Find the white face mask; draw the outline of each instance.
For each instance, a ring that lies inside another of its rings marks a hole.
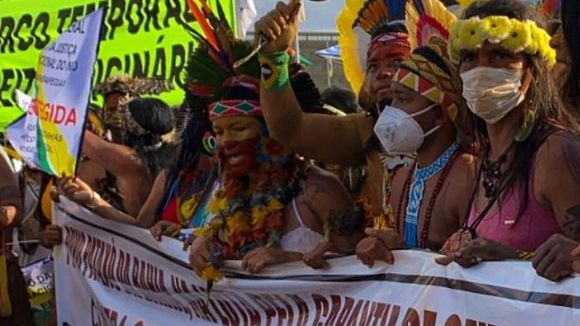
[[[522,70],[502,69],[483,67],[478,67],[461,74],[461,78],[463,82],[463,96],[470,110],[476,115],[484,120],[489,124],[495,124],[503,118],[512,110],[525,100],[525,94],[521,90],[521,81],[523,74]]]
[[[385,150],[389,153],[411,155],[416,153],[423,143],[425,138],[440,128],[440,125],[433,128],[425,133],[419,124],[412,118],[428,111],[438,104],[433,104],[426,108],[410,115],[403,111],[393,106],[386,106],[379,117],[374,127],[374,131]]]

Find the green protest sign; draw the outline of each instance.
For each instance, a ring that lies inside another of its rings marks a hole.
[[[170,80],[174,83],[175,90],[159,96],[171,105],[178,105],[184,99],[179,76],[196,44],[182,26],[186,24],[198,27],[190,13],[185,0],[35,0],[0,0],[0,100],[0,131],[4,130],[5,126],[22,113],[17,107],[14,93],[17,88],[29,94],[32,87],[40,53],[47,46],[74,22],[102,7],[106,8],[98,58],[94,66],[93,85],[102,82],[109,76],[124,73],[134,77],[155,77]],[[215,9],[218,1],[232,24],[235,20],[235,0],[211,0],[207,2]]]

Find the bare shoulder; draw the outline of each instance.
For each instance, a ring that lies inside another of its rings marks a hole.
[[[563,168],[569,170],[572,175],[576,180],[580,181],[580,136],[568,131],[563,130],[554,133],[545,140],[538,149],[535,160],[538,167],[536,170],[541,173],[541,171],[545,171],[551,174],[556,174],[555,171],[559,171]]]
[[[560,193],[560,191],[575,191],[580,184],[580,137],[572,132],[566,131],[558,131],[549,136],[536,152],[535,163],[534,183],[539,195],[551,201],[555,193]]]
[[[314,202],[320,200],[328,201],[328,200],[352,203],[352,199],[347,189],[337,177],[333,174],[320,168],[311,165],[306,172],[306,178],[303,184],[302,195],[307,202]]]
[[[346,189],[340,180],[332,173],[316,166],[309,166],[305,172],[305,179],[304,183],[307,188],[309,186],[319,188],[330,188],[328,189],[337,188],[342,188]]]

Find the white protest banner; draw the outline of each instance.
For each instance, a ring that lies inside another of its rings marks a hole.
[[[146,230],[105,220],[63,198],[55,208],[55,222],[63,227],[64,243],[54,251],[59,325],[202,325],[211,324],[234,325],[419,325],[437,326],[540,325],[575,325],[580,319],[580,276],[557,283],[537,277],[529,262],[501,262],[485,263],[471,269],[463,269],[455,264],[445,267],[434,264],[435,254],[417,251],[395,251],[396,264],[392,265],[378,264],[369,270],[352,256],[331,259],[329,270],[315,271],[298,262],[270,267],[257,275],[250,275],[242,271],[239,262],[226,262],[226,279],[214,285],[210,302],[206,301],[205,286],[190,269],[181,242],[166,238],[157,243]]]
[[[93,67],[96,58],[104,9],[100,9],[75,22],[40,54],[31,102],[26,108],[26,117],[8,127],[9,139],[17,151],[31,163],[36,163],[41,169],[50,174],[60,176],[71,176],[75,174],[80,150],[91,86]],[[35,136],[35,147],[29,144]],[[37,122],[34,129],[31,119]],[[32,154],[36,159],[28,158]]]

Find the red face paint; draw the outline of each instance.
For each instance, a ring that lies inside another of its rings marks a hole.
[[[260,136],[246,140],[240,141],[231,141],[225,142],[219,145],[219,153],[227,167],[228,172],[232,174],[232,176],[240,176],[250,171],[256,167],[257,163],[257,152],[256,147],[260,140]]]
[[[384,35],[376,37],[370,44],[367,54],[367,65],[366,88],[367,92],[373,99],[383,97],[378,94],[384,92],[389,93],[390,91],[392,77],[399,63],[410,56],[410,48],[406,34],[398,33],[388,33]]]

